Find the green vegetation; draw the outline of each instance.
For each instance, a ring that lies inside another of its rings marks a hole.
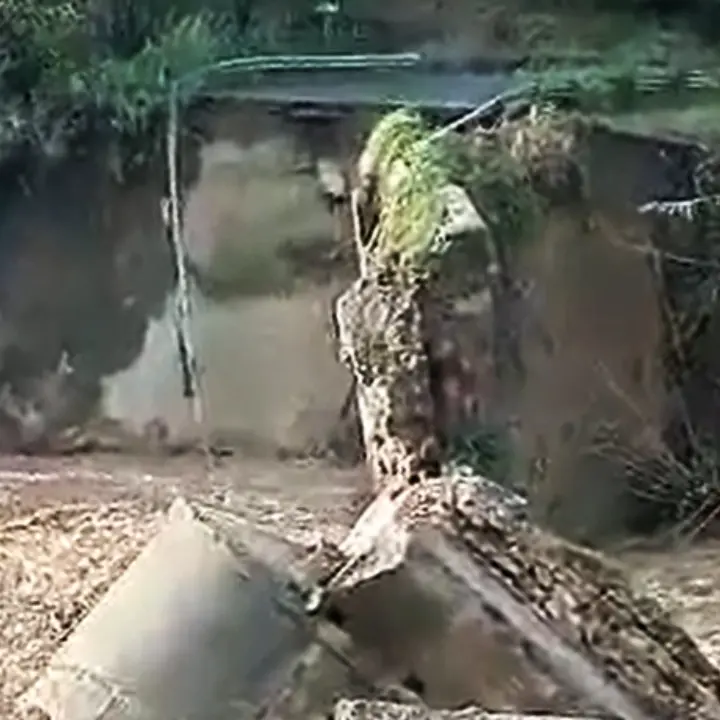
[[[85,126],[90,113],[93,126],[102,125],[125,137],[148,133],[164,110],[171,78],[186,77],[184,101],[198,100],[207,67],[226,59],[265,53],[373,50],[364,18],[383,15],[380,4],[350,0],[336,4],[303,1],[263,3],[253,0],[214,0],[206,5],[193,0],[7,0],[0,5],[0,147],[0,157],[17,144],[43,145],[43,138],[71,133]],[[547,2],[513,10],[488,1],[486,11],[496,19],[483,23],[504,39],[508,52],[523,54],[529,59],[519,77],[538,99],[570,104],[586,112],[625,113],[703,102],[717,103],[720,90],[717,56],[692,30],[704,26],[716,11],[716,3],[706,0],[684,8],[655,9],[648,2],[619,8],[596,2],[576,3],[569,9],[565,3]]]
[[[52,153],[46,138],[71,137],[89,126],[108,129],[116,138],[144,138],[146,154],[153,145],[151,136],[165,110],[172,81],[183,77],[181,101],[186,105],[198,100],[208,68],[224,60],[265,53],[337,51],[360,45],[356,25],[332,18],[330,22],[316,11],[316,2],[293,2],[283,11],[246,0],[216,0],[208,5],[189,0],[168,3],[157,0],[8,0],[0,5],[0,96],[3,108],[0,112],[0,159],[19,147],[32,147]]]
[[[68,110],[92,106],[100,112],[106,112],[114,125],[132,132],[149,116],[161,100],[168,78],[215,61],[231,52],[233,44],[232,27],[224,17],[204,10],[193,14],[181,15],[171,9],[152,17],[151,10],[141,13],[131,6],[116,10],[112,17],[92,17],[92,7],[72,0],[62,5],[47,1],[15,0],[1,6],[0,26],[4,36],[5,57],[0,78],[5,99],[21,104],[64,105]]]
[[[532,237],[543,210],[543,202],[533,186],[533,158],[526,151],[537,138],[521,147],[517,142],[509,143],[507,134],[502,131],[477,137],[472,143],[455,134],[431,132],[418,114],[403,109],[388,114],[377,123],[368,139],[360,162],[361,172],[376,178],[380,212],[379,221],[367,247],[380,265],[397,259],[402,267],[431,270],[451,247],[445,232],[446,210],[443,189],[451,182],[465,189],[480,209],[494,247],[498,244],[511,246]],[[544,115],[527,125],[525,130],[547,139],[551,135],[550,115]],[[486,261],[495,261],[494,251],[484,253]]]
[[[686,36],[659,32],[651,35],[642,34],[616,46],[601,55],[583,54],[578,56],[568,55],[548,61],[538,56],[518,74],[520,80],[536,98],[561,105],[568,104],[584,112],[612,114],[622,112],[651,110],[660,107],[683,107],[689,103],[700,104],[717,102],[720,95],[720,58],[715,51],[696,43],[683,46]]]
[[[720,96],[720,56],[717,49],[720,4],[712,0],[680,5],[665,1],[621,3],[617,2],[549,0],[532,3],[527,0],[518,0],[501,8],[492,0],[486,0],[482,5],[493,38],[505,53],[525,58],[518,80],[529,86],[537,99],[575,108],[587,113],[609,114],[652,111],[664,108],[678,108],[717,103]]]
[[[448,168],[449,156],[443,139],[432,141],[428,130],[419,115],[403,110],[385,115],[370,134],[360,163],[364,173],[372,173],[376,179],[379,198],[380,218],[373,236],[369,241],[369,249],[379,264],[398,257],[402,265],[420,267],[425,265],[441,232],[444,205],[442,198],[442,190],[449,180]]]

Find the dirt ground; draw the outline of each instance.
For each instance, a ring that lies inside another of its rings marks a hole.
[[[15,706],[15,699],[35,680],[55,650],[129,564],[160,525],[162,512],[176,495],[224,503],[260,525],[282,531],[300,544],[312,544],[319,530],[313,518],[322,518],[323,532],[339,534],[366,497],[361,472],[329,468],[316,463],[273,463],[231,458],[208,477],[201,457],[158,460],[107,457],[56,459],[2,457],[0,465],[0,717],[16,720],[24,717]],[[720,663],[720,575],[717,560],[720,555],[720,542],[673,552],[634,552],[623,555],[638,585],[647,592],[663,596],[682,622],[715,661]]]

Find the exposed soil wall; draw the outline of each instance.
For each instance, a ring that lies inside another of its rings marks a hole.
[[[527,471],[536,485],[535,497],[541,512],[565,530],[591,537],[626,524],[620,501],[626,491],[624,473],[601,443],[609,432],[620,441],[659,447],[667,396],[660,362],[661,322],[651,273],[643,255],[616,243],[618,225],[602,222],[587,232],[572,218],[557,216],[550,221],[540,243],[528,249],[522,261],[524,275],[534,283],[529,305],[531,311],[523,336],[523,353],[527,371],[525,384],[516,395],[521,444],[530,463]],[[630,223],[619,225],[627,232]]]
[[[668,406],[659,358],[660,318],[650,267],[641,246],[649,232],[630,209],[648,196],[670,194],[684,179],[681,161],[651,143],[600,131],[591,141],[588,163],[594,210],[590,219],[573,212],[553,211],[541,236],[520,254],[515,271],[528,289],[519,321],[526,380],[519,387],[498,388],[492,365],[492,318],[484,295],[466,300],[458,326],[466,356],[458,401],[475,407],[481,420],[511,422],[517,442],[516,474],[537,480],[537,502],[551,520],[572,534],[598,536],[625,520],[614,509],[625,488],[593,443],[600,427],[651,445],[659,443]],[[332,301],[353,270],[338,248],[337,236],[347,230],[332,214],[332,204],[312,168],[319,157],[341,166],[351,159],[366,117],[310,130],[259,111],[226,110],[212,117],[198,172],[186,195],[186,243],[207,296],[196,298],[195,322],[212,433],[254,452],[303,451],[332,444],[352,430],[352,421],[340,419],[350,386],[347,374],[335,359],[329,315]],[[29,199],[18,195],[4,202],[0,231],[7,258],[0,309],[7,326],[4,373],[14,382],[12,358],[21,347],[25,375],[34,380],[56,369],[63,350],[70,353],[74,372],[45,404],[58,422],[80,419],[100,394],[94,410],[137,429],[158,416],[178,435],[189,431],[177,363],[168,293],[171,273],[160,213],[162,168],[126,188],[111,182],[90,160],[57,169],[57,178]],[[81,389],[88,401],[74,402]]]
[[[349,385],[349,377],[336,361],[330,338],[330,309],[333,297],[343,286],[343,270],[335,274],[322,266],[334,247],[336,225],[314,174],[301,171],[308,163],[308,144],[271,116],[233,113],[212,119],[212,141],[201,150],[202,167],[198,181],[190,188],[186,198],[186,240],[189,253],[211,295],[197,298],[195,318],[196,339],[200,349],[207,404],[214,434],[255,451],[274,452],[280,447],[299,452],[324,441],[336,426]],[[152,328],[144,353],[130,370],[106,382],[106,412],[137,427],[161,415],[177,433],[186,431],[187,409],[179,392],[180,385],[172,326],[172,307]],[[331,142],[327,152],[338,151]],[[317,142],[314,150],[324,150]]]
[[[85,416],[99,398],[99,378],[129,366],[141,352],[149,318],[161,313],[171,278],[162,233],[157,190],[151,176],[130,186],[120,187],[109,175],[102,148],[97,153],[43,168],[40,173],[16,178],[4,187],[0,219],[1,287],[0,382],[4,394],[0,422],[7,432],[0,439],[5,444],[15,440],[18,416],[24,417],[29,435],[42,435],[42,431]],[[6,388],[13,389],[14,402],[7,401]],[[35,428],[30,415],[37,414]]]

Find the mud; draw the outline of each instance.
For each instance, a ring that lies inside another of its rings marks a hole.
[[[23,456],[0,456],[0,522],[7,522],[16,517],[61,504],[81,503],[102,505],[108,503],[134,501],[152,510],[165,509],[177,495],[209,501],[228,502],[242,514],[252,515],[253,520],[282,527],[283,518],[272,512],[280,504],[299,513],[326,520],[329,525],[348,523],[356,504],[362,504],[368,493],[363,469],[343,470],[310,460],[281,463],[234,457],[221,460],[217,467],[208,472],[205,459],[199,455],[174,458],[133,458],[126,456],[88,456],[67,458],[42,458]]]

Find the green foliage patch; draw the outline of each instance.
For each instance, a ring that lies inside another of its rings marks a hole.
[[[495,242],[515,244],[531,237],[537,228],[544,206],[533,185],[528,166],[516,157],[500,133],[468,138],[451,133],[431,132],[418,114],[407,110],[399,110],[386,115],[375,126],[367,142],[360,161],[361,174],[373,177],[377,186],[379,206],[379,221],[368,248],[380,265],[396,259],[402,267],[430,270],[451,247],[444,228],[447,220],[445,190],[451,182],[465,190],[478,208]]]

